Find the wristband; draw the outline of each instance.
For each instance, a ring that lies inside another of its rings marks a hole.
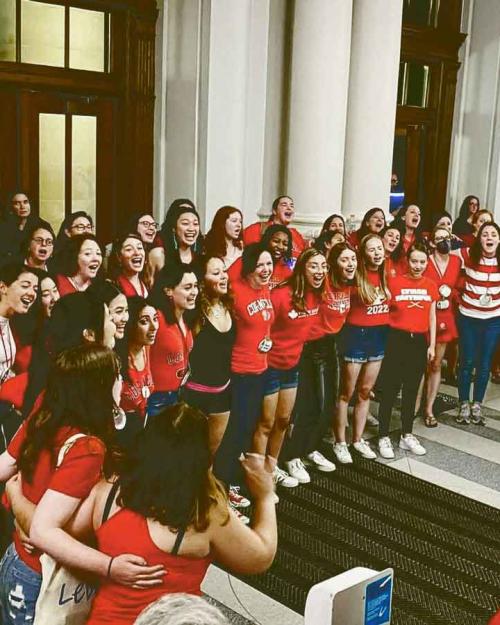
[[[111,570],[112,564],[114,560],[114,557],[110,557],[110,558],[107,571],[107,578],[111,579]]]

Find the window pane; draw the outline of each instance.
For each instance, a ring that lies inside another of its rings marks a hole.
[[[95,223],[96,211],[96,135],[97,125],[95,116],[84,116],[72,115],[72,212],[81,210],[91,214]]]
[[[39,194],[40,216],[50,222],[54,229],[58,229],[64,217],[65,211],[65,114],[40,114],[39,119]]]
[[[21,31],[21,62],[61,67],[64,67],[64,6],[41,3],[30,0],[22,0]]]
[[[0,3],[0,61],[16,61],[16,15],[15,0],[3,0]]]
[[[424,26],[436,27],[437,23],[437,17],[439,9],[440,0],[404,0],[403,9],[403,22]]]
[[[410,106],[425,107],[427,106],[428,91],[428,78],[429,66],[412,63],[408,63],[408,75],[406,99],[406,104]]]
[[[74,8],[70,8],[70,40],[69,63],[70,68],[103,72],[105,68],[104,53],[105,29],[105,15],[103,12]]]

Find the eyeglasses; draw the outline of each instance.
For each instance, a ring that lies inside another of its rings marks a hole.
[[[85,225],[83,224],[78,224],[70,226],[72,227],[70,228],[74,230],[77,232],[82,233],[86,231],[91,232],[92,232],[93,228],[94,227],[90,224]]]
[[[40,237],[35,237],[37,238],[33,238],[33,242],[37,243],[39,245],[44,245],[48,247],[52,247],[54,243],[53,239],[44,239]]]
[[[142,220],[137,222],[139,224],[146,228],[153,228],[158,229],[160,225],[159,223],[147,221],[148,220]]]

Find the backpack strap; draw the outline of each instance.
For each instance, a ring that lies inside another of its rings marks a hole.
[[[116,480],[113,484],[108,494],[105,504],[101,521],[101,525],[105,523],[108,519],[111,508],[116,496],[119,486],[119,480]]]
[[[57,459],[56,468],[60,467],[66,454],[70,449],[76,440],[87,436],[82,433],[76,433],[68,438],[61,447]]]

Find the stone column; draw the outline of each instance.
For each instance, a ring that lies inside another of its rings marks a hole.
[[[354,215],[358,221],[369,208],[379,206],[388,214],[396,111],[402,20],[402,0],[353,0],[352,40],[346,139],[344,165],[344,180],[342,200],[342,211],[345,216]]]
[[[349,69],[351,38],[352,0],[300,0],[295,3],[293,31],[290,108],[287,177],[287,187],[281,192],[288,193],[294,198],[296,210],[296,223],[307,233],[317,229],[328,215],[341,210]]]

